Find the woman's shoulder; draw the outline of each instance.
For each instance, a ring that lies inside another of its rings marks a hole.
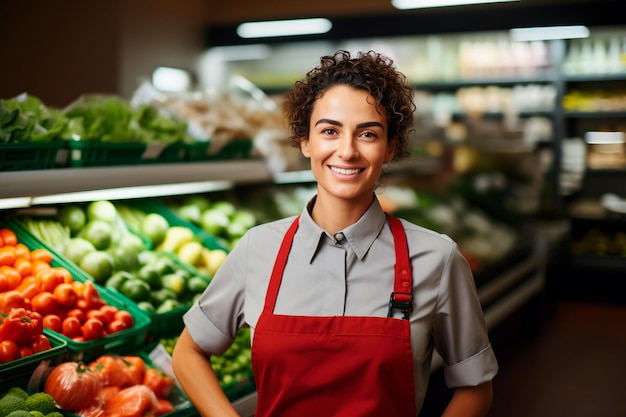
[[[290,216],[257,225],[249,229],[247,233],[250,236],[248,237],[257,240],[271,237],[277,234],[281,236],[285,234],[285,233],[289,227],[294,221],[296,216]]]
[[[431,243],[438,242],[446,246],[455,246],[456,242],[446,234],[425,227],[411,222],[405,219],[400,218],[401,221],[408,239],[410,241],[414,239],[418,239],[422,241],[426,241]]]

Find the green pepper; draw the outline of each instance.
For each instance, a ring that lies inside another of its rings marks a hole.
[[[18,346],[31,342],[34,338],[34,337],[43,332],[43,322],[41,314],[22,308],[14,308],[9,312],[0,328],[0,339],[14,341]]]

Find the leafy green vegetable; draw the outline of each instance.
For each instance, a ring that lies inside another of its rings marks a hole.
[[[69,120],[67,131],[73,139],[88,140],[96,140],[106,142],[156,142],[173,143],[181,140],[189,141],[190,137],[186,134],[187,122],[159,112],[157,108],[149,105],[143,105],[133,108],[129,103],[118,97],[88,97],[65,112]]]
[[[11,142],[50,141],[54,139],[60,138],[67,125],[68,121],[66,117],[61,110],[51,108],[44,105],[40,99],[31,95],[23,94],[15,98],[0,100],[0,142],[5,143]]]

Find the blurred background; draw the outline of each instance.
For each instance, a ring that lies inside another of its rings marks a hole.
[[[621,0],[530,0],[420,8],[386,0],[334,1],[168,0],[50,1],[0,2],[0,99],[14,99],[25,93],[71,118],[91,98],[113,97],[132,108],[147,104],[180,123],[188,145],[173,158],[155,158],[159,137],[147,135],[138,159],[127,159],[127,151],[88,162],[75,146],[102,140],[73,133],[54,138],[60,149],[46,169],[9,152],[9,139],[0,144],[0,214],[8,218],[28,208],[59,208],[64,204],[106,199],[113,201],[132,200],[147,213],[166,206],[189,222],[190,198],[226,202],[254,214],[253,224],[297,213],[315,190],[306,162],[291,148],[279,109],[282,94],[319,61],[319,57],[340,49],[382,52],[391,57],[416,91],[416,129],[410,140],[410,159],[389,168],[379,195],[387,210],[454,237],[471,264],[501,367],[492,416],[609,416],[626,415],[620,392],[626,387],[625,335],[626,211],[626,24]],[[323,25],[319,33],[291,35],[244,35],[245,23],[266,22],[275,30],[281,21],[296,19],[299,30],[309,18]],[[438,415],[450,395],[443,385],[440,364],[436,359],[430,398],[422,415]],[[252,414],[255,392],[244,392],[233,400],[243,416]],[[243,227],[238,223],[237,233],[220,235],[219,245],[228,251]],[[197,226],[217,236],[216,228],[198,219]],[[199,155],[193,153],[196,144],[205,145]],[[230,143],[237,152],[227,154]],[[193,213],[207,206],[195,205]]]

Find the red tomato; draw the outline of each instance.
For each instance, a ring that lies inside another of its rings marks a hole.
[[[144,385],[140,384],[125,388],[109,399],[105,406],[104,415],[109,416],[141,417],[149,413],[157,404],[157,399],[153,392]]]
[[[62,321],[60,317],[58,315],[54,314],[50,314],[43,317],[43,326],[48,329],[54,331],[58,333],[62,333]]]
[[[87,311],[93,309],[97,309],[101,307],[106,304],[104,300],[100,297],[100,295],[93,282],[89,280],[86,280],[83,285],[83,287],[79,305],[80,305],[83,310]]]
[[[62,334],[69,338],[74,338],[82,336],[82,330],[80,321],[76,317],[68,316],[63,320],[62,325]]]
[[[109,323],[115,320],[115,314],[117,313],[118,309],[117,307],[110,305],[104,305],[98,310],[104,315],[106,319],[106,323]]]
[[[119,357],[126,375],[126,385],[131,386],[138,385],[143,383],[144,376],[146,369],[145,363],[140,356],[130,355]]]
[[[52,396],[59,407],[68,412],[76,412],[91,406],[95,401],[101,388],[101,382],[97,375],[89,370],[86,364],[74,362],[64,362],[55,367],[46,379],[44,388],[44,392]]]
[[[145,372],[143,382],[143,384],[149,387],[154,393],[158,398],[166,398],[171,392],[173,388],[174,384],[173,378],[168,375],[163,371],[155,368],[148,368]]]
[[[60,284],[64,282],[62,277],[57,274],[53,267],[37,274],[36,274],[39,280],[40,290],[52,293],[56,287]]]
[[[87,319],[96,319],[100,321],[104,326],[106,326],[108,322],[105,313],[104,313],[99,309],[95,309],[87,311],[86,315]]]
[[[119,392],[119,388],[123,387],[126,382],[126,375],[122,363],[118,360],[117,356],[109,355],[106,354],[99,357],[88,365],[90,369],[97,374],[103,386],[113,386],[117,387]]]
[[[168,400],[163,398],[157,398],[156,406],[154,406],[152,410],[154,413],[156,417],[169,413],[173,411],[174,411],[174,407],[172,403]]]
[[[37,353],[51,349],[52,347],[50,342],[46,335],[42,334],[38,334],[40,335],[35,336],[33,340],[30,345],[30,347],[33,353]]]
[[[18,358],[19,358],[19,349],[17,345],[12,341],[8,340],[4,340],[0,342],[0,363],[5,363],[10,362]]]
[[[15,290],[10,290],[0,294],[0,313],[8,314],[12,308],[25,308],[30,309],[29,303],[25,300],[23,296],[19,291]]]
[[[102,403],[102,404],[106,404],[108,401],[110,399],[120,392],[121,388],[119,386],[109,385],[102,387],[102,388],[100,392],[100,399]],[[83,416],[85,415],[81,414],[79,415]]]
[[[19,350],[18,358],[22,358],[27,357],[33,354],[34,353],[32,349],[28,346],[21,346],[18,348]]]
[[[57,300],[59,305],[67,309],[72,308],[75,306],[78,299],[78,296],[72,284],[64,282],[59,284],[54,288],[53,295]]]
[[[132,327],[134,324],[134,319],[130,312],[126,310],[119,310],[115,315],[115,320],[120,320],[124,322],[128,328]]]
[[[119,320],[114,320],[108,323],[107,328],[108,333],[115,333],[124,330],[128,328],[127,324],[123,321],[118,319]]]
[[[100,320],[93,318],[88,318],[82,326],[82,334],[85,340],[92,340],[101,338],[105,336],[105,329],[104,325]]]
[[[87,317],[85,312],[79,308],[76,308],[69,310],[66,315],[66,317],[76,317],[81,325],[86,321]]]
[[[56,313],[58,309],[59,305],[58,301],[51,292],[46,291],[42,291],[36,295],[31,299],[32,310],[39,313],[43,316]]]

